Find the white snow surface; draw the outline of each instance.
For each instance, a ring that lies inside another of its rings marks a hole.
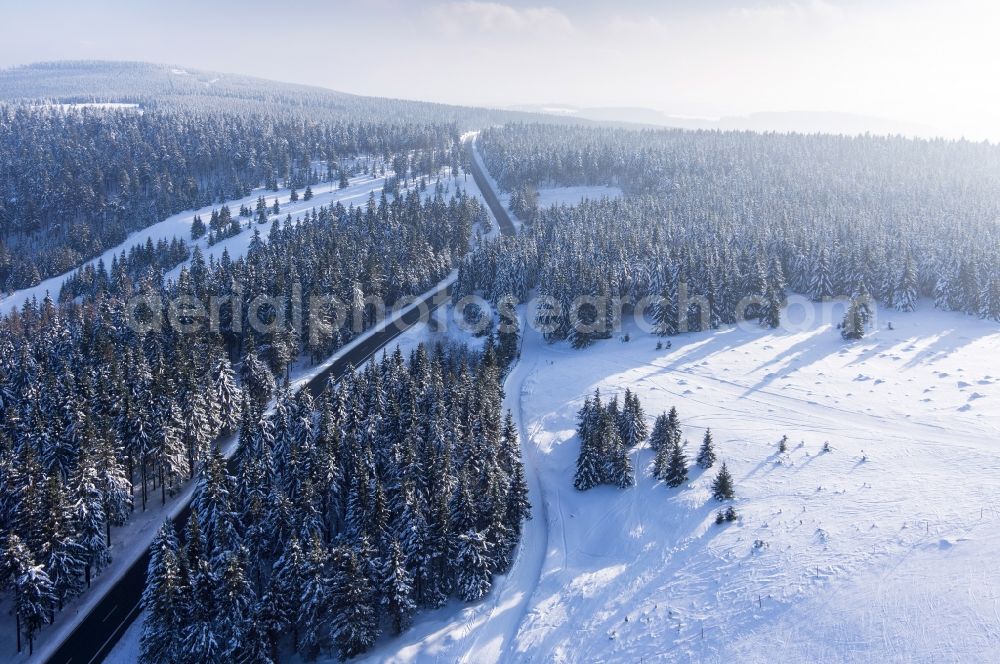
[[[1000,379],[1000,331],[996,324],[933,309],[928,301],[918,313],[883,313],[895,326],[848,345],[826,320],[840,321],[839,305],[800,303],[795,319],[809,321],[796,330],[770,331],[751,326],[674,337],[671,349],[655,350],[656,338],[631,328],[631,342],[608,340],[582,351],[544,343],[529,331],[525,355],[538,354],[537,370],[521,383],[522,416],[538,466],[549,517],[547,555],[526,615],[504,655],[515,661],[613,661],[804,662],[989,661],[1000,642],[1000,574],[995,563],[1000,557],[1000,513],[991,499],[1000,483],[998,383]],[[652,451],[641,448],[632,455],[639,484],[628,491],[605,486],[582,494],[571,487],[579,442],[575,435],[576,412],[596,386],[607,398],[629,387],[639,395],[649,419],[676,405],[693,458],[706,427],[712,428],[720,461],[726,460],[736,480],[738,523],[717,527],[709,486],[717,470],[692,470],[688,484],[673,490],[651,477]],[[778,455],[777,442],[786,433],[791,441],[787,454]]]
[[[658,338],[627,325],[631,341],[606,340],[582,351],[544,342],[536,331],[526,332],[521,360],[506,383],[507,403],[519,421],[534,511],[512,570],[482,602],[420,614],[413,628],[398,638],[383,637],[363,662],[776,662],[990,662],[1000,641],[1000,532],[1000,513],[992,499],[1000,480],[998,384],[1000,380],[1000,330],[994,323],[936,310],[925,300],[918,312],[882,314],[894,322],[859,342],[844,343],[828,320],[840,320],[843,305],[800,303],[791,317],[802,322],[796,329],[772,331],[749,326],[672,337],[672,348],[655,349]],[[643,445],[632,454],[638,485],[627,491],[605,486],[581,494],[571,486],[579,442],[575,435],[576,412],[597,386],[606,398],[630,388],[639,395],[649,422],[672,405],[678,408],[692,458],[707,426],[712,429],[720,462],[726,460],[736,480],[738,522],[717,527],[709,486],[717,471],[692,468],[688,484],[673,490],[651,477],[652,452]],[[778,454],[780,436],[789,435],[789,452]]]
[[[595,200],[620,198],[624,195],[620,187],[603,185],[590,186],[550,187],[537,189],[539,208],[544,209],[552,206],[569,205],[575,205],[584,200]]]

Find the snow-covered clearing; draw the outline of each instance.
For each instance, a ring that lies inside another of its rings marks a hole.
[[[602,185],[594,186],[549,187],[537,189],[539,208],[543,209],[556,205],[576,205],[585,200],[593,200],[621,198],[624,194],[619,187]]]
[[[543,490],[533,503],[548,507],[548,546],[539,585],[530,589],[529,609],[506,653],[507,661],[909,661],[989,661],[1000,642],[1000,569],[1000,512],[993,501],[1000,479],[998,384],[1000,380],[1000,331],[995,324],[934,309],[924,301],[919,312],[882,314],[895,325],[849,345],[823,319],[820,305],[804,305],[816,322],[792,332],[733,328],[672,338],[673,349],[655,350],[657,338],[628,327],[632,341],[607,340],[583,351],[544,343],[534,331],[526,335],[523,360],[537,367],[519,384],[528,461],[536,463]],[[716,472],[693,469],[688,485],[672,490],[651,477],[652,452],[641,448],[633,454],[639,485],[627,491],[605,486],[582,494],[571,486],[579,443],[575,435],[576,412],[597,386],[607,398],[629,387],[639,394],[649,420],[674,404],[679,410],[692,457],[707,426],[712,428],[719,454],[736,477],[738,523],[717,527],[709,485]],[[779,456],[776,443],[787,433],[789,452]]]

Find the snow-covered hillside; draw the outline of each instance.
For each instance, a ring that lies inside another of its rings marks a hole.
[[[882,315],[895,324],[856,344],[844,344],[816,304],[814,322],[797,331],[727,329],[673,338],[671,349],[655,350],[656,338],[631,329],[631,342],[605,341],[583,351],[547,345],[529,331],[524,357],[535,369],[520,386],[522,414],[537,464],[549,520],[546,562],[508,655],[531,661],[797,661],[989,661],[1000,642],[1000,572],[992,562],[1000,555],[1000,514],[994,501],[1000,481],[1000,415],[996,391],[1000,376],[1000,332],[995,324],[934,310],[924,302],[919,313]],[[629,387],[639,395],[649,419],[673,405],[679,409],[692,457],[707,426],[713,430],[720,458],[727,461],[736,479],[739,523],[717,527],[713,518],[718,505],[708,494],[714,470],[692,472],[689,484],[673,490],[651,478],[649,449],[633,453],[639,485],[628,491],[605,486],[582,494],[571,487],[576,455],[575,416],[584,398],[597,386],[608,397]],[[787,454],[778,455],[777,442],[786,433],[791,441]]]
[[[882,313],[881,328],[859,343],[844,343],[829,321],[839,321],[842,307],[800,302],[785,330],[770,331],[751,326],[671,337],[671,348],[656,349],[658,338],[629,326],[630,341],[606,340],[582,351],[546,343],[529,328],[521,360],[506,384],[508,403],[520,416],[534,509],[515,568],[481,604],[457,604],[420,616],[412,629],[397,639],[386,639],[362,661],[416,662],[425,661],[586,661],[895,662],[990,661],[999,643],[1000,572],[991,562],[1000,558],[1000,512],[992,499],[1000,482],[1000,414],[996,392],[1000,379],[1000,332],[995,324],[935,309],[926,301],[916,313]],[[738,522],[717,527],[709,485],[716,472],[692,468],[688,484],[674,490],[651,478],[652,452],[642,447],[632,454],[639,485],[626,491],[604,486],[582,494],[571,486],[577,453],[576,414],[586,396],[599,387],[608,398],[629,388],[638,393],[649,420],[673,405],[678,407],[692,458],[706,427],[711,427],[719,454],[736,476]],[[778,454],[780,436],[789,435],[788,453]]]

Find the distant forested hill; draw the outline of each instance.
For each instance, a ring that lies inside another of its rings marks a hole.
[[[460,156],[457,146],[461,132],[531,115],[509,112],[352,95],[309,86],[285,84],[261,79],[135,62],[63,62],[31,65],[0,71],[0,290],[14,291],[66,271],[122,241],[129,234],[177,212],[247,195],[254,187],[305,186],[312,179],[336,178],[345,159],[361,154],[377,155],[381,164],[420,164],[424,170],[454,163]]]
[[[146,108],[241,113],[292,114],[315,121],[347,120],[369,122],[450,124],[454,123],[461,129],[471,129],[507,121],[531,119],[535,121],[566,123],[565,119],[535,114],[355,95],[312,86],[285,83],[247,76],[197,70],[167,65],[138,62],[66,61],[33,64],[0,71],[0,101],[12,102],[97,103],[101,102],[134,103]]]

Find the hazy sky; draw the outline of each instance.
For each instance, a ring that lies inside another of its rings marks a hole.
[[[472,104],[560,103],[599,106],[644,106],[679,115],[710,116],[791,110],[852,112],[932,125],[943,131],[977,137],[1000,135],[1000,3],[987,0],[617,0],[512,0],[503,2],[412,0],[301,1],[296,3],[250,0],[173,0],[164,3],[139,0],[1,0],[0,7],[6,28],[0,41],[0,66],[55,59],[135,59],[249,74],[328,87],[349,92]]]

